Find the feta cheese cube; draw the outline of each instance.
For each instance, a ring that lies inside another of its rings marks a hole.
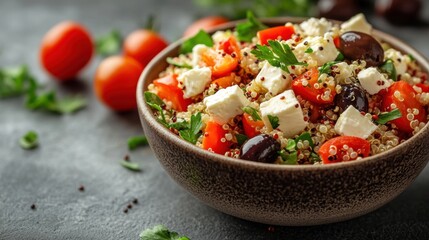
[[[211,48],[203,44],[198,44],[194,46],[192,50],[192,64],[194,67],[199,66],[201,66],[203,62],[202,59],[202,55],[207,52],[212,51],[213,51]]]
[[[295,47],[294,52],[295,55],[299,61],[306,61],[308,62],[315,61],[318,66],[321,66],[327,62],[335,60],[338,55],[338,51],[336,47],[332,38],[331,34],[327,33],[323,37],[319,36],[313,37],[307,37],[304,39]],[[306,51],[311,47],[311,51]]]
[[[228,122],[232,118],[243,113],[242,107],[249,105],[250,101],[246,98],[242,89],[238,85],[234,85],[224,89],[221,89],[213,95],[206,97],[203,101],[206,106],[206,110],[209,114],[213,120],[219,124],[224,124]]]
[[[178,77],[179,85],[183,90],[185,99],[186,98],[190,98],[202,93],[209,84],[211,81],[211,72],[210,68],[206,67],[202,67],[204,68],[195,68],[182,73]]]
[[[283,132],[285,137],[292,137],[304,130],[308,123],[304,119],[303,112],[299,103],[293,91],[294,90],[287,90],[282,93],[274,97],[267,101],[260,104],[260,109],[263,121],[268,130],[271,131],[272,127],[268,116],[277,116],[279,120],[279,124],[278,128]]]
[[[286,88],[290,87],[292,80],[291,75],[283,71],[280,68],[271,66],[268,62],[265,62],[264,66],[263,67],[255,79],[255,82],[270,92],[274,95],[276,95],[281,92],[283,92]]]
[[[331,29],[332,25],[332,23],[328,21],[324,18],[317,19],[315,18],[310,18],[300,24],[300,27],[303,31],[305,35],[310,36],[321,36],[323,35]]]
[[[341,28],[342,32],[352,31],[356,31],[361,32],[368,34],[371,34],[372,28],[372,27],[366,20],[365,16],[361,13],[360,13],[351,18],[347,21],[341,24]]]
[[[390,59],[392,60],[396,70],[397,75],[403,75],[407,70],[407,64],[408,56],[403,55],[402,53],[394,49],[387,49],[384,54],[385,60]],[[395,80],[397,79],[392,79]]]
[[[354,136],[359,137],[365,139],[377,129],[377,127],[371,120],[364,116],[355,108],[353,106],[349,106],[340,116],[337,121],[334,127],[335,130],[338,134],[348,136]]]
[[[374,67],[370,67],[368,68],[363,70],[358,73],[358,79],[363,88],[371,95],[376,94],[381,90],[387,88],[391,85],[389,81],[375,68]]]

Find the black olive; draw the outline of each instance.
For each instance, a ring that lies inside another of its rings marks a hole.
[[[392,23],[397,25],[416,24],[420,19],[420,14],[422,7],[422,0],[376,0],[376,9],[378,14],[385,17],[388,21]]]
[[[241,148],[241,159],[259,162],[271,163],[275,161],[278,155],[278,151],[280,151],[281,147],[280,143],[278,142],[272,137],[266,134],[260,134],[246,141]]]
[[[319,17],[323,17],[338,20],[343,20],[343,21],[347,20],[353,16],[360,12],[358,5],[356,1],[357,0],[319,0],[318,4],[319,16]]]
[[[368,100],[366,96],[365,91],[360,87],[354,84],[343,84],[345,85],[341,85],[341,92],[335,96],[335,102],[336,104],[339,108],[341,113],[347,109],[350,105],[354,107],[361,112],[368,112]]]
[[[366,61],[366,67],[373,67],[378,66],[382,64],[384,60],[384,51],[379,42],[369,35],[361,32],[350,31],[343,33],[340,37],[340,45],[339,49],[348,60],[362,60]]]

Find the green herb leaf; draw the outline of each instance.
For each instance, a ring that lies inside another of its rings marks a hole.
[[[414,56],[411,54],[407,54],[411,61],[415,61],[416,60]]]
[[[240,146],[244,144],[244,143],[248,138],[246,135],[242,134],[236,134],[236,137],[238,145],[240,145]]]
[[[311,152],[310,155],[310,161],[313,163],[319,162],[321,161],[320,157],[317,153],[313,152]]]
[[[97,39],[95,45],[96,51],[99,55],[104,56],[112,55],[118,53],[121,49],[122,41],[122,37],[119,31],[115,29],[109,33]]]
[[[331,61],[329,62],[328,62],[324,64],[320,67],[318,68],[319,74],[319,76],[324,73],[326,74],[330,74],[331,72],[331,67],[337,63],[339,63],[335,61]]]
[[[22,95],[32,91],[35,91],[38,85],[33,76],[31,76],[26,65],[21,66],[12,68],[6,68],[0,69],[0,98],[12,97]]]
[[[177,130],[181,130],[186,129],[188,128],[189,124],[187,121],[177,121],[177,122],[169,124],[169,127],[173,128]]]
[[[37,147],[38,145],[38,134],[34,131],[30,131],[25,134],[25,135],[21,137],[19,141],[20,145],[23,149],[32,149]]]
[[[269,115],[268,114],[268,118],[273,129],[276,129],[279,125],[279,118],[277,116]]]
[[[171,231],[166,228],[165,226],[161,225],[157,225],[151,229],[147,229],[142,232],[139,236],[141,240],[190,240],[189,238],[185,236],[181,236],[176,232]]]
[[[256,49],[252,50],[251,53],[255,55],[258,59],[263,60],[267,60],[272,66],[281,68],[285,72],[289,73],[288,66],[299,65],[308,65],[303,62],[299,62],[289,46],[289,45],[276,41],[270,40],[269,39],[268,43],[271,48],[271,50],[268,46],[256,45]]]
[[[139,165],[139,164],[123,160],[121,160],[120,164],[125,168],[129,170],[137,172],[141,171],[141,169]]]
[[[310,47],[306,49],[305,52],[306,53],[313,53],[313,49]]]
[[[146,137],[147,136],[135,136],[133,137],[129,137],[127,141],[129,150],[133,150],[140,146],[144,146],[148,145],[148,141]]]
[[[165,104],[159,97],[159,96],[154,93],[147,91],[144,93],[145,102],[153,109],[158,111],[158,112],[161,117],[157,119],[159,120],[158,121],[164,125],[164,126],[169,127],[169,126],[166,120],[162,107],[166,105]]]
[[[402,117],[402,115],[399,109],[395,109],[391,111],[386,113],[381,113],[383,114],[378,115],[378,119],[375,122],[382,125],[382,124],[386,124],[388,122],[396,119]]]
[[[393,79],[391,80],[395,81],[397,80],[397,74],[396,69],[392,60],[391,59],[387,59],[379,68],[380,68],[381,72],[386,73],[388,75],[389,79]]]
[[[345,56],[340,52],[339,52],[335,60],[333,60],[338,62],[339,61],[343,61],[345,58]]]
[[[86,105],[86,100],[81,97],[69,97],[61,100],[57,100],[55,92],[50,91],[48,92],[42,93],[38,95],[34,92],[28,94],[26,102],[26,108],[33,110],[37,110],[39,109],[61,114],[67,114],[75,112],[85,107]]]
[[[314,144],[312,140],[311,135],[309,132],[305,132],[303,133],[295,139],[295,142],[298,143],[300,141],[305,142],[303,141],[307,141],[309,142],[309,146],[313,149],[314,148]]]
[[[211,37],[208,33],[203,30],[200,30],[197,34],[190,38],[184,41],[181,46],[179,51],[181,55],[182,54],[185,54],[191,52],[192,52],[193,47],[199,44],[203,44],[209,47],[212,47],[214,43]]]
[[[57,112],[63,114],[68,114],[73,113],[84,108],[87,104],[85,99],[81,97],[77,96],[73,97],[69,97],[59,100],[56,101],[56,105],[54,110],[52,111]]]
[[[250,115],[254,121],[262,120],[258,113],[258,112],[255,108],[248,106],[244,107],[241,109],[246,113]]]
[[[288,139],[287,145],[285,149],[289,151],[289,152],[297,150],[296,149],[296,141],[292,139]]]
[[[247,21],[242,23],[237,24],[236,29],[236,30],[238,34],[238,40],[240,41],[251,42],[253,37],[255,37],[258,31],[259,31],[264,29],[268,27],[266,26],[259,21],[259,20],[255,18],[254,14],[250,11],[248,11],[247,14]]]
[[[289,153],[284,150],[281,150],[279,153],[283,161],[283,164],[294,165],[298,164],[297,163],[297,151],[293,151]]]
[[[185,140],[193,144],[195,144],[200,136],[201,135],[200,131],[202,126],[201,114],[200,112],[196,114],[191,116],[191,118],[189,126],[187,129],[184,129],[179,131],[179,135]]]
[[[186,63],[179,63],[175,61],[174,60],[173,58],[169,57],[166,59],[167,63],[168,63],[172,65],[177,67],[182,68],[192,69],[193,67],[190,65]]]

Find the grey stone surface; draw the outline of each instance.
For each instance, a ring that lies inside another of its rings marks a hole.
[[[93,94],[92,77],[100,58],[95,58],[81,75],[81,79],[76,83],[60,85],[50,80],[40,67],[37,54],[42,36],[53,25],[61,20],[72,19],[85,24],[96,37],[115,28],[120,29],[123,34],[127,34],[138,27],[150,13],[155,14],[161,26],[161,32],[171,41],[176,39],[199,12],[190,1],[132,0],[78,1],[52,0],[31,1],[19,0],[0,0],[0,66],[11,66],[26,63],[42,83],[64,95],[79,93],[88,98],[89,104],[86,109],[73,115],[60,116],[42,112],[32,112],[24,108],[22,98],[0,100],[0,239],[137,239],[140,231],[158,224],[163,224],[193,239],[429,239],[429,168],[425,169],[412,185],[395,200],[373,213],[350,221],[322,226],[306,227],[274,227],[274,231],[268,231],[269,226],[237,219],[212,209],[195,199],[176,184],[165,173],[149,148],[128,152],[126,144],[127,137],[142,133],[137,113],[118,114],[107,109],[98,102]],[[372,19],[376,25],[405,40],[428,56],[427,28],[394,28],[377,19]],[[29,130],[36,130],[40,136],[40,147],[32,151],[26,151],[20,148],[17,139]],[[125,154],[130,154],[131,159],[142,166],[143,172],[133,173],[123,168],[118,164]],[[136,197],[139,201],[126,215],[122,210]],[[83,192],[77,190],[81,184],[86,188]],[[31,204],[36,204],[36,211],[30,208]]]

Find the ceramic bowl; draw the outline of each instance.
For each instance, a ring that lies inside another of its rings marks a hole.
[[[172,44],[151,61],[140,78],[137,91],[138,108],[143,129],[156,156],[171,178],[197,198],[208,205],[225,213],[247,220],[269,224],[295,226],[324,224],[346,220],[363,215],[382,206],[400,194],[417,176],[425,166],[428,160],[429,148],[429,129],[426,125],[418,134],[396,147],[383,153],[362,160],[326,165],[294,166],[259,163],[230,158],[203,150],[181,139],[157,122],[150,108],[144,101],[143,93],[149,85],[167,65],[166,58],[177,56],[181,40]],[[424,71],[429,72],[429,64],[423,56],[411,47],[390,35],[374,30],[373,35],[400,50],[413,55]],[[263,19],[266,25],[279,25],[289,22],[300,22],[304,19],[290,18]],[[232,29],[236,23],[232,22],[217,29]]]

